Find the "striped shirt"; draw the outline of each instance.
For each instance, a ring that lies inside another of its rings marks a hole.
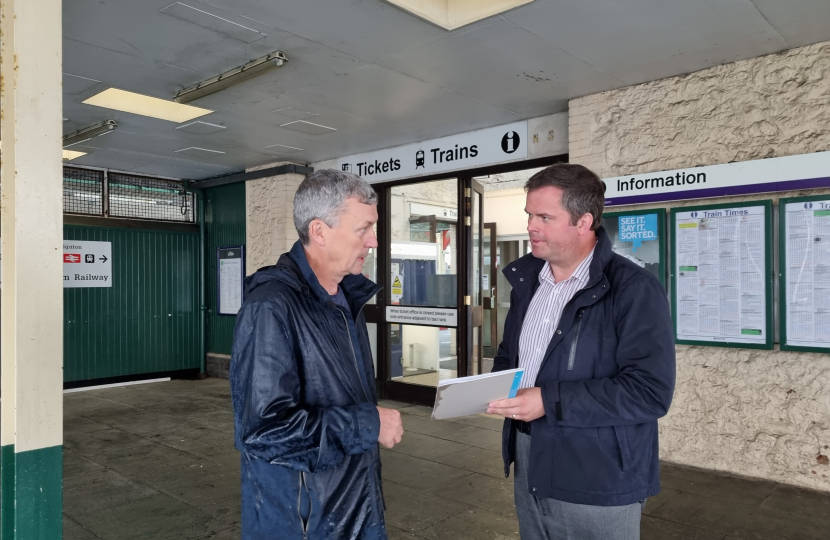
[[[544,264],[539,276],[540,284],[530,304],[523,323],[519,344],[519,367],[526,369],[519,388],[535,387],[535,382],[548,346],[561,317],[564,308],[577,292],[585,287],[589,278],[589,269],[594,253],[593,249],[570,277],[557,283],[548,263]]]

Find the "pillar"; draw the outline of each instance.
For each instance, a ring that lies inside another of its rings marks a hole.
[[[63,377],[62,202],[62,94],[61,89],[62,33],[60,0],[0,0],[0,88],[2,160],[0,167],[0,235],[2,243],[2,293],[0,303],[0,337],[2,408],[0,423],[0,503],[1,507],[0,534],[3,540],[54,540],[62,537],[62,399]]]
[[[305,176],[301,174],[290,173],[246,181],[246,272],[251,274],[261,267],[275,264],[281,254],[287,252],[298,238],[293,221],[293,205],[294,195]],[[289,164],[289,162],[279,162],[262,167],[254,168],[249,171]]]

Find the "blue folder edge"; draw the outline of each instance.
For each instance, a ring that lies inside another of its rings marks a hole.
[[[520,370],[515,373],[513,383],[509,394],[508,399],[514,398],[517,394],[519,387],[524,371],[525,370]]]

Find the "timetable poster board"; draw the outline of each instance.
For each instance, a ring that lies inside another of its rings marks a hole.
[[[665,288],[666,282],[666,237],[665,233],[666,213],[665,208],[647,210],[603,213],[601,220],[601,224],[611,242],[613,252],[618,254],[633,262],[658,278]]]
[[[773,349],[772,315],[771,234],[772,204],[767,200],[742,204],[728,204],[682,208],[672,212],[672,309],[677,343],[767,349]]]
[[[217,247],[217,314],[222,315],[237,315],[241,307],[243,298],[245,270],[244,265],[244,246]]]
[[[780,274],[779,286],[781,333],[781,349],[820,352],[830,352],[830,196],[809,197],[781,199],[779,209],[779,262]]]

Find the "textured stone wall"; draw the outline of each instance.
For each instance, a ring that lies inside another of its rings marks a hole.
[[[830,150],[830,43],[821,43],[785,52],[725,65],[695,73],[572,100],[570,104],[569,153],[571,162],[584,164],[606,177]],[[668,461],[725,471],[830,491],[830,355],[677,345],[677,387],[672,408],[660,424],[662,457]],[[705,201],[710,203],[830,193],[830,189]],[[700,204],[700,200],[651,206],[667,207]]]
[[[807,153],[830,148],[830,41],[784,52],[725,65],[689,74],[571,100],[569,123],[569,160],[588,166],[604,177]]]
[[[247,247],[246,263],[247,273],[251,274],[261,267],[275,264],[281,254],[289,250],[298,237],[293,222],[293,199],[297,189],[305,176],[300,174],[285,174],[246,182],[246,225]],[[282,162],[251,169],[251,171],[278,166],[286,163]]]

